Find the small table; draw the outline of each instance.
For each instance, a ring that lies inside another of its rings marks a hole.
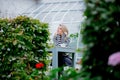
[[[58,53],[61,52],[68,53],[72,53],[72,64],[73,62],[72,67],[75,67],[75,50],[71,48],[67,47],[55,47],[49,50],[48,51],[48,52],[52,52],[53,53],[52,58],[52,68],[58,68]],[[57,75],[58,77],[58,72]]]

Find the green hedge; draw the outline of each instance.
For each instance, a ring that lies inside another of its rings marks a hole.
[[[47,53],[45,49],[46,47],[47,49],[48,44],[46,43],[49,38],[48,24],[44,23],[42,23],[38,20],[34,19],[24,16],[18,16],[17,18],[11,19],[0,19],[0,79],[3,80],[38,80],[45,79],[46,77],[44,73],[46,70],[47,66],[46,62],[47,63],[46,59],[47,57]],[[36,64],[38,64],[40,63],[41,64],[37,66],[39,67],[36,67]],[[41,66],[42,63],[42,68]]]
[[[117,68],[114,66],[109,66],[108,63],[108,59],[109,55],[110,55],[115,52],[120,51],[120,4],[119,6],[120,1],[118,0],[84,0],[86,1],[86,5],[85,16],[87,17],[84,24],[86,24],[85,25],[82,32],[83,40],[82,40],[86,47],[86,51],[85,49],[84,54],[82,61],[83,61],[82,65],[81,74],[83,75],[81,75],[84,79],[82,80],[120,80],[120,67],[118,68]]]

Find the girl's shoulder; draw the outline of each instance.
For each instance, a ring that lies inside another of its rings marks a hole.
[[[57,33],[54,33],[54,37],[58,36],[57,35]]]

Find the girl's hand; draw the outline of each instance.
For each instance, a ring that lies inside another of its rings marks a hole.
[[[66,36],[68,35],[67,32],[64,32]]]

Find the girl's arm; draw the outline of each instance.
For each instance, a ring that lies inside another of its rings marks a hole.
[[[68,46],[70,42],[70,38],[68,37],[66,37],[65,42],[66,45]]]
[[[68,35],[64,34],[64,43],[68,46],[70,42],[70,38],[66,36]]]

